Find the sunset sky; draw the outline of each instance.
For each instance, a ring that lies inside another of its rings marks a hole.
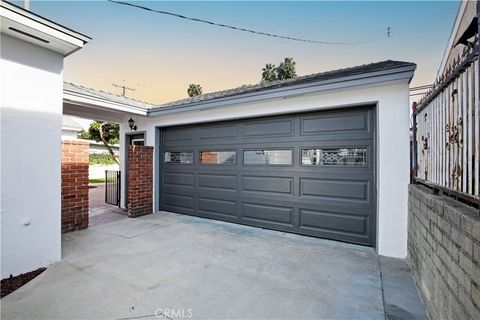
[[[324,41],[343,42],[356,42],[349,45],[329,45],[302,43],[239,32],[149,12],[104,1],[32,1],[31,10],[36,13],[91,37],[91,41],[81,50],[65,60],[64,80],[115,93],[121,91],[111,86],[114,82],[136,88],[136,92],[127,92],[127,96],[155,103],[162,103],[187,97],[186,89],[189,83],[200,83],[204,93],[260,82],[261,68],[267,63],[277,63],[285,57],[293,57],[297,64],[297,74],[302,75],[389,59],[415,62],[418,66],[412,86],[430,84],[434,79],[441,58],[459,5],[459,1],[397,2],[358,2],[172,2],[148,1],[136,2],[144,6],[240,27],[283,35]],[[391,38],[386,35],[387,27],[391,27]]]

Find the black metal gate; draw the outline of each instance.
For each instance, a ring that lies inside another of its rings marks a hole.
[[[120,207],[121,187],[121,172],[117,171],[105,170],[105,202],[112,205],[116,205]]]

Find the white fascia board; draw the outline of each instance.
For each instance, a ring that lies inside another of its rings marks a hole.
[[[6,7],[2,4],[0,8],[1,26],[2,33],[24,40],[60,53],[66,56],[83,47],[86,42],[88,42],[89,38],[82,35],[78,37],[72,35],[73,32],[67,33],[51,26],[40,22]],[[26,33],[49,41],[49,43],[44,43],[11,30],[9,27],[14,28]]]
[[[92,97],[64,91],[63,96],[63,100],[72,104],[79,105],[92,108],[97,108],[107,110],[138,115],[147,116],[147,109],[143,109],[141,108],[119,103],[114,102]]]
[[[373,84],[384,83],[401,80],[406,80],[410,81],[413,76],[415,68],[414,66],[408,66],[406,67],[398,68],[385,71],[381,71],[360,75],[339,78],[325,81],[313,82],[305,84],[271,90],[267,90],[248,94],[244,94],[232,97],[219,98],[211,101],[200,102],[170,107],[159,107],[158,109],[148,110],[147,116],[156,116],[196,110],[201,110],[257,101],[279,98],[287,98],[315,92],[319,92],[346,88]]]

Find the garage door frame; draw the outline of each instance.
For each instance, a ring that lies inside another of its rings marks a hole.
[[[369,160],[371,163],[373,176],[372,181],[373,185],[370,192],[372,193],[372,210],[370,226],[371,241],[369,244],[359,243],[376,247],[378,235],[378,227],[377,223],[378,219],[377,206],[378,201],[377,192],[377,156],[377,124],[376,119],[377,115],[376,104],[365,104],[354,107],[344,108],[331,108],[305,112],[292,112],[273,115],[253,117],[248,117],[240,119],[230,120],[222,120],[208,121],[199,123],[187,124],[171,125],[163,127],[156,127],[156,144],[158,152],[158,160],[154,162],[157,174],[157,190],[155,190],[156,206],[159,210],[171,211],[162,207],[163,165],[163,154],[165,150],[163,148],[163,133],[165,129],[177,127],[200,126],[206,126],[218,124],[242,121],[261,121],[268,118],[305,115],[320,113],[337,112],[343,112],[363,110],[368,109],[372,111],[372,137],[371,150],[369,153]],[[301,232],[296,232],[280,226],[273,228],[269,225],[263,225],[258,222],[253,226],[306,235],[317,236],[314,231],[310,234],[304,230]],[[244,223],[227,219],[215,219],[245,225],[252,226],[252,224]],[[195,152],[193,160],[198,161],[198,156]],[[183,214],[198,216],[198,215],[181,212]],[[346,242],[357,242],[348,240]],[[240,160],[239,156],[236,163]]]

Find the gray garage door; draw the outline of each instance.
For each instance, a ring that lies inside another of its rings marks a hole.
[[[167,128],[162,130],[161,160],[161,206],[163,210],[278,230],[375,246],[374,113],[372,108],[311,113]]]

